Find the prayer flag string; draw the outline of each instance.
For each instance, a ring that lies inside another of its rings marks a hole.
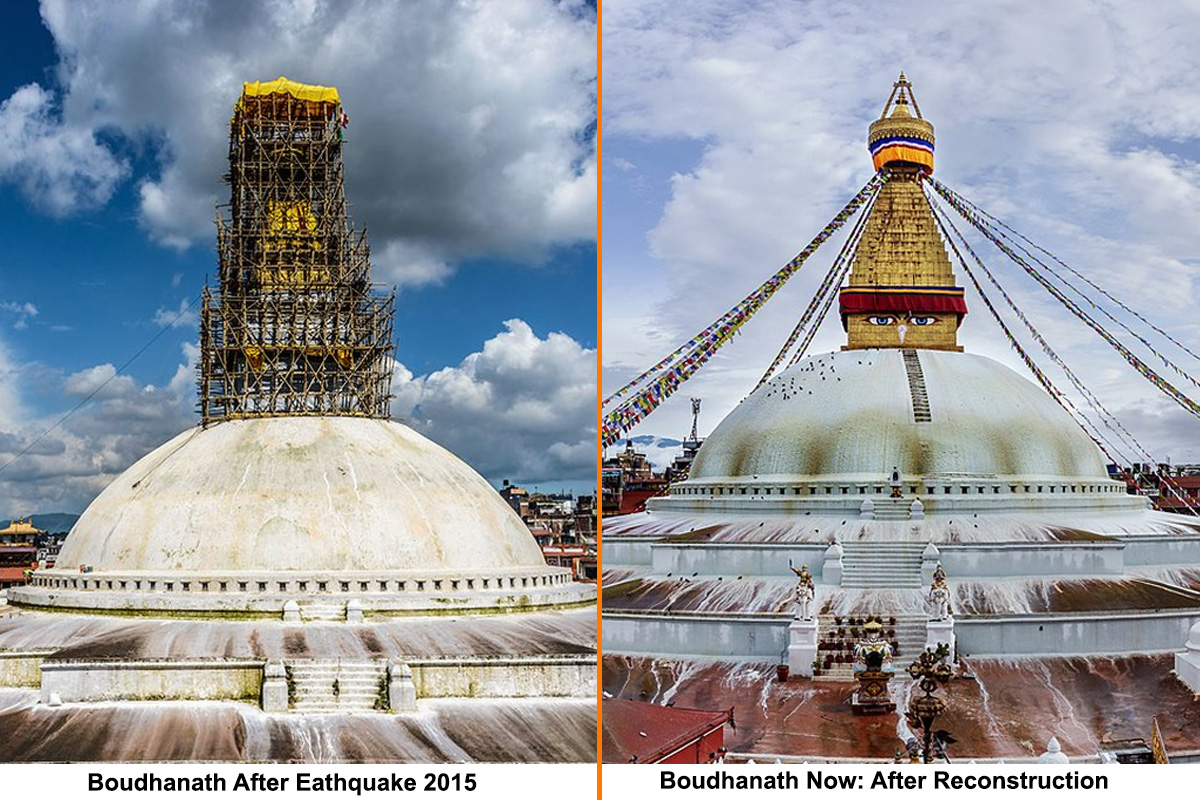
[[[1200,358],[1188,348],[1166,332],[1115,298],[1102,288],[1044,249],[1031,242],[994,217],[943,185],[931,179],[931,183],[960,202],[962,206],[977,214],[980,221],[986,225],[989,220],[998,225],[989,227],[998,238],[1008,242],[1082,299],[1085,303],[1136,339],[1165,366],[1199,389],[1200,382],[1156,349],[1150,341],[1084,293],[1034,254],[1031,250],[1007,235],[999,227],[1005,228],[1048,256],[1125,311],[1138,319],[1194,357]]]
[[[815,331],[824,319],[851,264],[859,241],[878,195],[876,194],[867,204],[827,274],[796,325],[772,362],[752,391],[756,390],[769,380],[790,351],[799,337],[811,322],[813,326],[811,330]],[[789,368],[803,356],[811,339],[811,334],[788,364]]]
[[[1027,273],[1032,277],[1073,314],[1087,325],[1120,354],[1138,373],[1188,412],[1200,418],[1200,406],[1159,374],[1132,352],[1045,277],[989,229],[979,216],[962,204],[937,181],[930,179],[930,184],[946,202]]]
[[[1122,460],[1131,462],[1144,459],[1153,462],[1154,458],[1082,382],[1058,355],[1007,293],[990,270],[974,251],[965,237],[926,189],[935,220],[974,287],[1011,345],[1047,392],[1077,420],[1109,460],[1118,466],[1129,483],[1136,486],[1136,482],[1125,467],[1120,464]],[[1120,447],[1109,440],[1081,409],[1077,408],[1066,395],[1059,391],[1028,354],[1008,328],[959,250],[950,232],[951,230],[1006,303],[1051,360],[1062,369],[1068,379],[1096,414],[1102,424],[1123,441]],[[1166,478],[1162,483],[1165,489],[1193,513],[1197,514],[1197,501],[1180,493]],[[1111,451],[1119,451],[1130,446],[1136,458],[1131,459],[1125,454],[1118,460]]]

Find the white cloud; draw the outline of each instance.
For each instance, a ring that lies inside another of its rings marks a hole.
[[[102,205],[111,197],[118,183],[128,173],[128,167],[96,140],[97,130],[87,125],[77,125],[61,117],[52,94],[37,84],[30,84],[21,87],[0,104],[0,138],[5,144],[0,150],[0,180],[15,183],[27,199],[37,207],[55,216],[63,216],[80,209]]]
[[[29,302],[16,302],[10,301],[0,303],[0,310],[14,315],[15,319],[13,323],[13,328],[20,330],[25,330],[28,326],[28,322],[32,317],[36,317],[39,312],[38,308],[33,304]]]
[[[160,327],[183,328],[193,328],[199,325],[199,314],[189,299],[184,299],[179,302],[178,308],[174,310],[159,307],[155,313],[153,320],[154,324]]]
[[[115,366],[107,363],[79,371],[68,376],[64,382],[64,390],[70,394],[85,396],[102,388],[105,384],[118,379]],[[132,385],[132,380],[126,376],[120,376],[120,380],[127,387]]]
[[[595,472],[595,350],[586,349],[564,333],[551,333],[541,339],[523,320],[515,319],[504,322],[506,330],[485,342],[481,350],[466,357],[461,363],[417,378],[403,364],[397,366],[393,382],[393,413],[455,453],[493,481],[504,479],[524,482],[593,479]]]
[[[392,283],[398,287],[439,284],[453,272],[451,265],[438,255],[436,249],[402,240],[393,240],[388,242],[380,249],[376,249],[372,255],[373,277]]]
[[[14,361],[4,341],[0,338],[0,430],[11,429],[17,426],[22,419],[21,388],[21,373]]]
[[[346,146],[347,188],[358,222],[369,225],[376,251],[384,255],[384,274],[406,284],[441,281],[456,260],[489,254],[540,264],[550,246],[595,239],[595,149],[586,132],[595,121],[595,18],[583,5],[546,0],[440,3],[343,2],[175,3],[158,0],[118,5],[98,0],[42,0],[42,14],[60,55],[57,93],[36,84],[21,88],[0,107],[0,132],[7,145],[0,157],[0,180],[16,181],[36,203],[58,214],[105,202],[128,170],[97,138],[100,132],[157,149],[160,171],[139,181],[140,222],[152,238],[175,249],[211,240],[214,203],[228,200],[219,176],[226,171],[229,116],[244,81],[270,80],[282,74],[299,81],[337,85],[351,121]]]

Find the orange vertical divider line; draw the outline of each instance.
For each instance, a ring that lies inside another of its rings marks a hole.
[[[596,155],[596,301],[597,306],[596,373],[596,497],[595,504],[597,520],[596,542],[597,552],[597,588],[596,603],[597,625],[597,693],[596,700],[597,722],[596,732],[597,774],[597,798],[602,797],[602,701],[603,685],[602,662],[603,653],[602,640],[602,578],[603,568],[602,549],[603,527],[602,478],[603,449],[601,445],[602,417],[603,310],[602,293],[602,171],[603,122],[602,33],[603,1],[597,0],[596,36],[597,56]]]

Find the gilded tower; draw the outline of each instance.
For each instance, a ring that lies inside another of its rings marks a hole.
[[[869,126],[868,144],[876,169],[890,171],[890,177],[880,189],[856,250],[848,283],[840,292],[840,310],[848,341],[844,349],[891,348],[962,350],[957,343],[957,329],[967,311],[962,288],[955,285],[956,279],[927,200],[921,188],[921,179],[933,171],[934,128],[921,114],[909,83],[902,72],[879,118]]]
[[[205,289],[201,324],[200,407],[204,424],[222,419],[258,416],[313,415],[388,417],[393,348],[394,296],[385,296],[369,282],[369,250],[364,233],[354,231],[349,222],[343,184],[343,130],[348,121],[335,88],[305,85],[282,78],[274,81],[247,83],[235,107],[230,129],[228,182],[232,191],[226,212],[218,218],[219,283],[216,295]]]

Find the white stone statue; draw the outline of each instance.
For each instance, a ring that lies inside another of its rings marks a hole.
[[[928,599],[931,607],[931,621],[946,621],[951,617],[950,602],[950,591],[943,575],[936,579],[930,590]]]
[[[806,563],[798,570],[789,564],[789,567],[798,579],[795,591],[795,618],[807,621],[812,620],[815,615],[815,589],[813,577]]]

